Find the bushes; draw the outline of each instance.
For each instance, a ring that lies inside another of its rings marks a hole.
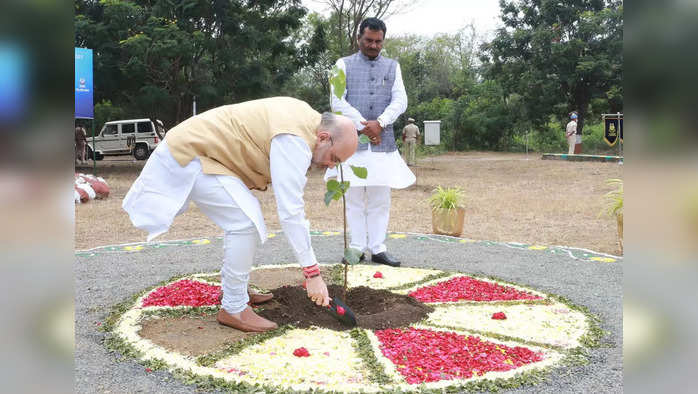
[[[564,132],[564,125],[557,121],[551,119],[543,129],[529,131],[528,137],[528,150],[533,152],[564,153],[568,152],[568,144]],[[604,126],[602,122],[592,124],[586,124],[583,131],[582,142],[582,150],[584,154],[616,155],[618,152],[618,146],[609,147],[603,139]],[[508,151],[521,152],[525,151],[526,141],[526,134],[517,134],[512,136],[511,143],[507,148]]]
[[[98,134],[103,126],[105,122],[113,120],[124,119],[124,110],[119,107],[113,106],[110,100],[104,100],[94,105],[94,111],[95,133]],[[88,131],[88,135],[92,135],[90,131]]]

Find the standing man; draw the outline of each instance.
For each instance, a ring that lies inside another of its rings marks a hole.
[[[575,146],[577,143],[577,120],[578,116],[576,112],[572,112],[570,115],[570,121],[566,127],[566,137],[569,145],[568,150],[568,154],[575,154]]]
[[[80,126],[75,126],[75,136],[76,156],[75,160],[77,165],[79,160],[81,165],[86,162],[86,154],[87,136],[84,127]]]
[[[414,124],[415,120],[412,118],[408,118],[408,123],[403,129],[403,141],[405,144],[405,152],[406,160],[408,165],[416,165],[416,151],[415,153],[416,146],[419,142],[419,138],[420,134],[419,128]]]
[[[305,218],[303,192],[307,180],[306,173],[311,163],[321,167],[332,167],[354,154],[357,144],[356,130],[351,119],[330,113],[319,114],[303,101],[287,97],[275,97],[215,108],[190,118],[170,130],[151,156],[124,199],[122,207],[127,211],[134,226],[148,232],[148,241],[167,231],[175,216],[185,211],[192,200],[202,212],[225,231],[222,270],[222,305],[217,317],[219,323],[244,331],[267,331],[277,328],[276,324],[256,314],[248,304],[266,301],[251,299],[248,293],[249,274],[257,246],[268,238],[259,202],[249,189],[265,190],[272,183],[282,228],[305,274],[308,297],[318,305],[327,306],[330,300],[325,282],[321,277],[310,239],[308,222]]]
[[[367,18],[360,24],[358,36],[359,52],[338,60],[336,66],[344,71],[346,76],[346,90],[340,99],[331,91],[331,106],[333,111],[338,111],[353,120],[359,133],[366,135],[371,143],[359,144],[357,152],[347,161],[343,171],[346,180],[350,181],[350,188],[347,193],[347,218],[351,231],[351,247],[363,251],[370,251],[374,262],[399,267],[400,261],[387,253],[387,249],[384,243],[389,220],[390,202],[390,188],[406,188],[415,182],[415,177],[397,151],[392,123],[407,109],[407,98],[399,64],[394,60],[380,56],[387,28],[382,20],[375,18]],[[365,180],[354,176],[348,165],[367,167],[368,175]],[[338,175],[335,169],[326,172],[325,179]]]

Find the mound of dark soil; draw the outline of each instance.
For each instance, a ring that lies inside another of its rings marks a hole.
[[[365,287],[356,287],[348,290],[345,302],[355,314],[359,327],[370,329],[381,329],[403,327],[419,322],[432,312],[433,308],[422,303],[411,297],[392,293],[386,290],[378,290]],[[337,330],[345,330],[351,328],[345,326],[336,319],[327,308],[315,305],[307,296],[305,289],[299,286],[286,286],[271,290],[274,295],[273,300],[263,305],[262,309],[258,314],[281,325],[290,324],[300,328],[306,328],[312,325]],[[342,287],[337,285],[329,285],[328,290],[331,297],[342,295]]]

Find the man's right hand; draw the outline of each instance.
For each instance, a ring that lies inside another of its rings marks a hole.
[[[319,306],[328,306],[330,301],[327,287],[324,281],[320,275],[310,278],[306,279],[306,286],[308,297]]]

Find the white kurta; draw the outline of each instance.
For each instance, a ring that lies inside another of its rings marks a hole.
[[[185,211],[190,200],[191,191],[197,177],[202,175],[200,162],[195,159],[184,167],[180,166],[171,155],[165,139],[152,154],[139,177],[134,183],[124,199],[122,206],[128,213],[135,227],[148,231],[148,242],[168,230],[175,216]],[[309,224],[305,218],[303,194],[307,179],[306,174],[311,162],[312,154],[308,145],[301,137],[289,134],[281,134],[272,139],[270,158],[272,185],[277,203],[277,209],[282,228],[301,266],[310,266],[317,263],[310,241]],[[261,242],[265,242],[267,238],[262,211],[258,200],[239,178],[223,175],[215,175],[236,204],[255,225]]]
[[[392,152],[372,152],[370,143],[368,150],[359,150],[343,164],[344,179],[350,181],[351,187],[370,186],[386,186],[397,189],[405,188],[413,184],[416,180],[415,176],[406,164],[397,150]],[[407,109],[407,97],[402,78],[400,65],[397,63],[394,83],[391,91],[392,97],[391,102],[377,120],[384,127],[395,122],[398,117]],[[366,120],[359,112],[346,101],[346,90],[341,100],[337,98],[331,86],[331,103],[332,111],[338,111],[353,120],[358,131],[366,127],[359,122]],[[368,171],[368,178],[362,179],[354,176],[349,165],[366,167]],[[324,179],[339,178],[339,170],[335,168],[326,170]],[[345,62],[340,58],[335,65],[339,68],[346,71]]]

